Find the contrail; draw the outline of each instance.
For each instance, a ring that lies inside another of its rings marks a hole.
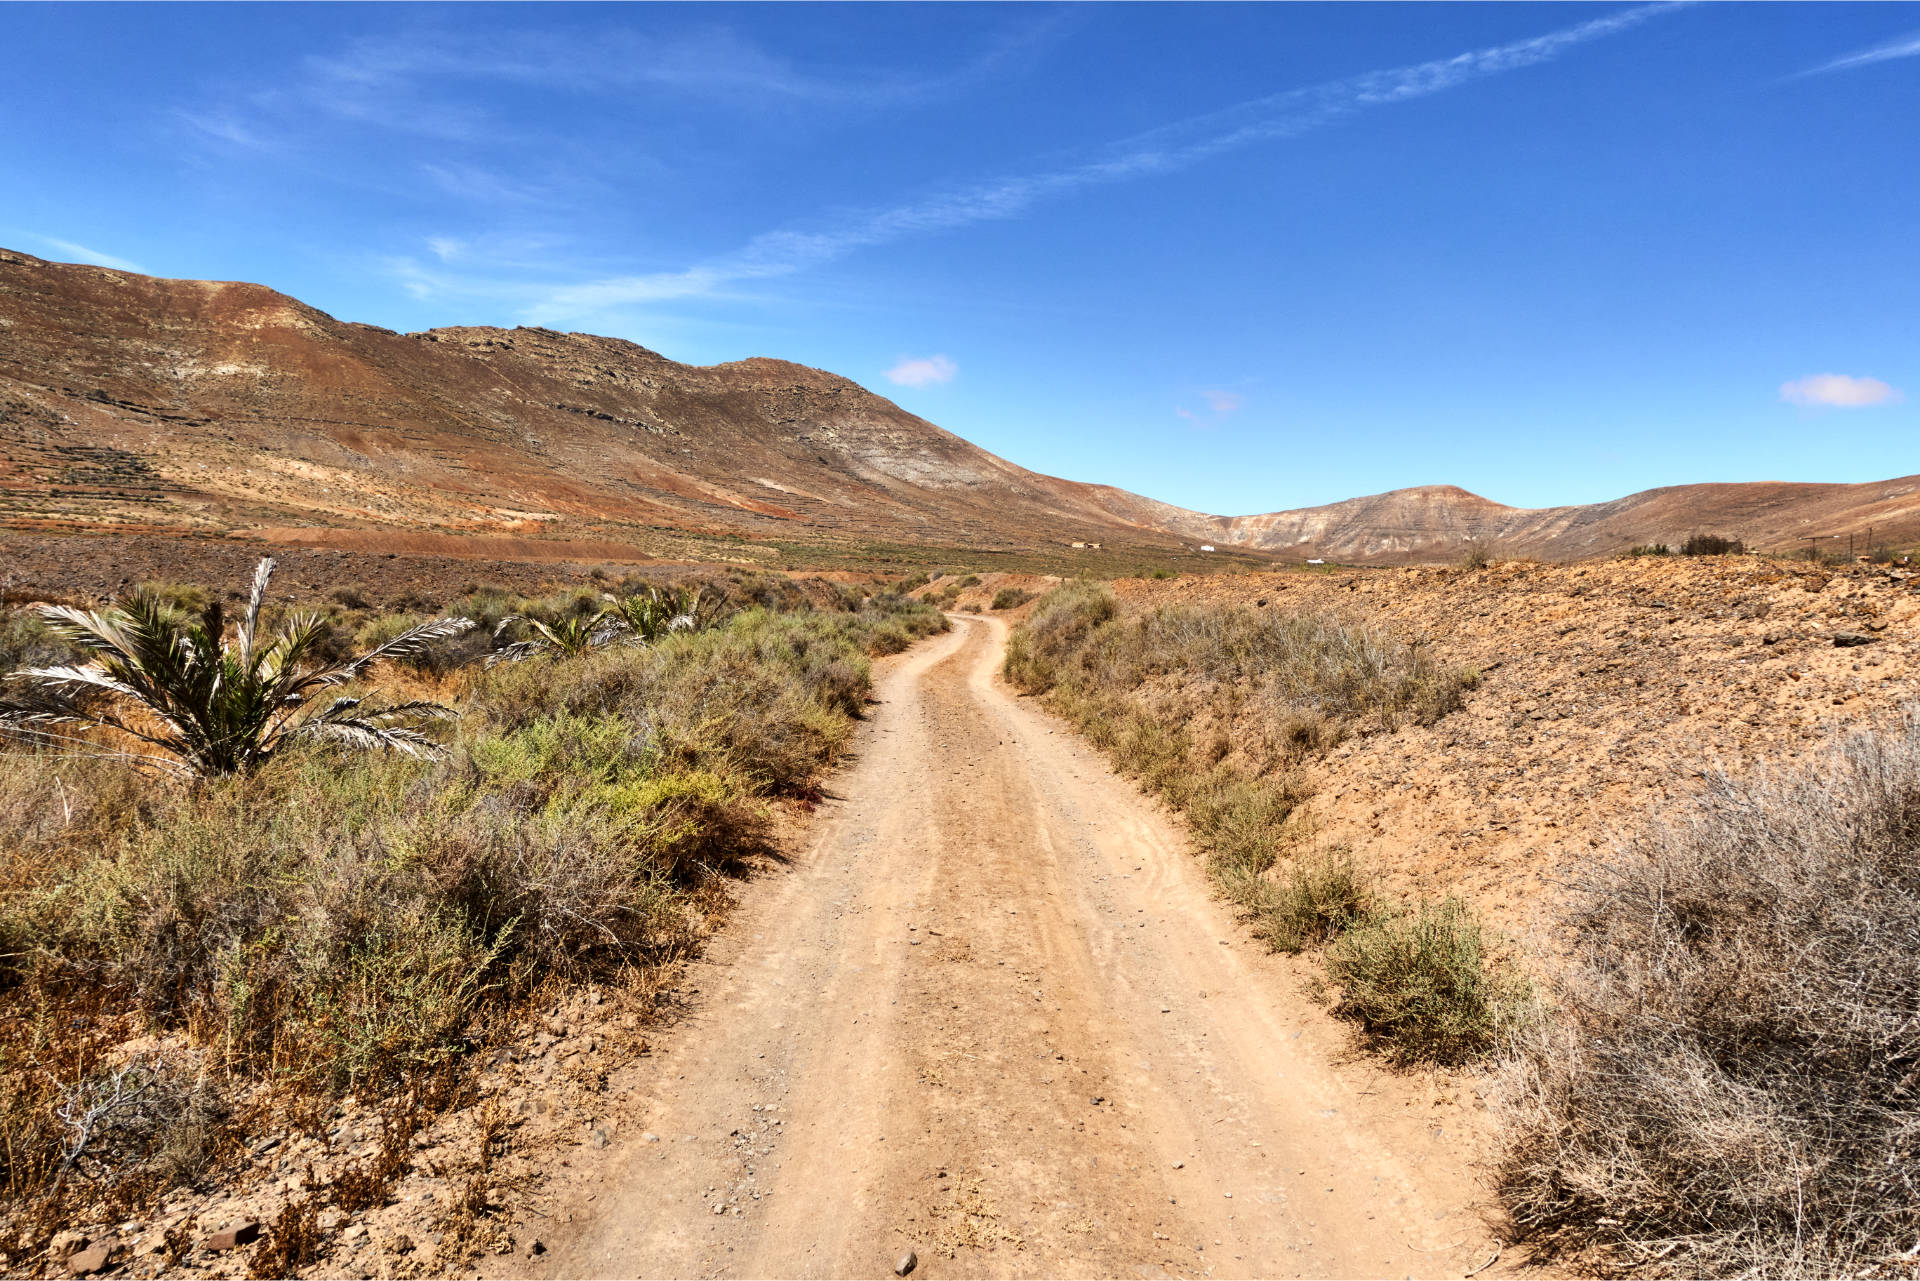
[[[1909,57],[1920,56],[1920,34],[1905,37],[1890,43],[1857,53],[1845,56],[1796,74],[1787,79],[1795,79],[1863,66],[1886,61]]]
[[[1041,202],[1082,189],[1178,171],[1215,156],[1260,142],[1297,136],[1367,109],[1429,96],[1479,79],[1551,61],[1578,45],[1628,30],[1682,5],[1662,3],[1640,6],[1538,37],[1256,99],[1115,142],[1080,163],[1055,171],[1005,177],[891,208],[860,214],[841,227],[820,231],[781,230],[757,236],[739,250],[682,271],[603,279],[554,291],[529,316],[536,321],[618,305],[657,302],[704,295],[726,285],[787,275],[840,258],[855,250],[973,223],[1012,217]]]

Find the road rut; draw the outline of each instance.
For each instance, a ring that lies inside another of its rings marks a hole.
[[[1444,1085],[1392,1075],[1345,1056],[1344,1033],[1302,995],[1285,962],[1248,942],[1209,888],[1177,825],[1050,717],[996,681],[1006,627],[997,619],[955,615],[955,631],[924,644],[882,672],[874,712],[792,865],[754,882],[713,958],[695,968],[696,1011],[627,1082],[643,1119],[603,1151],[576,1150],[573,1173],[555,1192],[574,1220],[541,1263],[558,1276],[883,1276],[906,1249],[919,1254],[918,1276],[1458,1275],[1487,1253],[1487,1232],[1473,1213],[1467,1126]]]

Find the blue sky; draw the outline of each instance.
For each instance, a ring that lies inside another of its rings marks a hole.
[[[0,101],[0,245],[171,276],[259,280],[342,317],[408,330],[448,324],[534,324],[618,335],[695,364],[768,354],[838,371],[1021,465],[1230,515],[1305,505],[1413,484],[1452,483],[1524,507],[1601,500],[1651,486],[1706,480],[1869,480],[1920,469],[1920,5],[619,6],[47,5],[9,5]]]

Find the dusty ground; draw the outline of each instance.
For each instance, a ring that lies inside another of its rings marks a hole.
[[[100,536],[0,531],[0,587],[8,604],[41,599],[103,601],[118,597],[144,582],[211,583],[238,593],[244,589],[261,555],[273,555],[278,562],[274,598],[321,602],[337,591],[353,588],[373,604],[402,608],[437,608],[479,585],[492,585],[530,595],[597,581],[592,575],[615,579],[631,572],[668,579],[700,568],[682,562],[513,559],[489,559],[319,547],[245,539],[212,539],[130,535]]]
[[[1324,610],[1379,623],[1426,646],[1437,663],[1481,670],[1485,678],[1464,707],[1430,728],[1410,726],[1349,741],[1310,770],[1315,795],[1297,817],[1322,845],[1347,845],[1403,891],[1471,896],[1493,918],[1548,952],[1560,878],[1577,860],[1647,819],[1717,766],[1737,772],[1764,761],[1788,762],[1848,727],[1883,721],[1920,697],[1920,579],[1904,569],[1731,557],[1618,559],[1562,567],[1514,562],[1481,570],[1437,569],[1271,574],[1118,582],[1115,590],[1128,605],[1238,603],[1269,609]],[[1836,646],[1835,635],[1864,638],[1862,645]]]
[[[1487,1233],[1471,1210],[1472,1107],[1445,1085],[1339,1061],[1345,1034],[1299,994],[1285,964],[1243,941],[1172,825],[1056,723],[995,683],[1004,624],[963,617],[953,633],[909,655],[887,674],[859,756],[789,869],[757,883],[717,952],[688,979],[701,996],[670,1048],[609,1077],[626,1117],[606,1151],[588,1150],[520,1212],[514,1256],[496,1258],[490,1272],[620,1276],[882,1275],[909,1248],[920,1256],[920,1275],[1432,1275],[1462,1271],[1487,1255]]]
[[[830,799],[793,831],[792,860],[751,880],[710,952],[653,1005],[652,975],[631,991],[589,991],[547,1011],[475,1081],[477,1100],[425,1132],[391,1204],[353,1216],[322,1213],[322,1273],[364,1276],[442,1274],[478,1267],[490,1275],[880,1275],[911,1248],[923,1275],[1459,1275],[1490,1252],[1472,1175],[1481,1115],[1472,1089],[1455,1078],[1395,1076],[1351,1054],[1348,1032],[1303,996],[1305,971],[1250,944],[1210,893],[1175,824],[1030,701],[1013,699],[994,679],[1004,617],[958,614],[956,632],[880,665],[879,703]],[[1889,717],[1920,695],[1920,578],[1739,559],[1122,581],[1128,603],[1241,601],[1262,608],[1326,608],[1380,623],[1486,675],[1463,709],[1437,724],[1352,739],[1318,767],[1304,816],[1319,843],[1347,843],[1400,890],[1468,894],[1548,964],[1558,880],[1573,862],[1695,784],[1702,768],[1794,759],[1841,728]],[[132,1275],[244,1275],[244,1252],[162,1262],[166,1230],[270,1220],[318,1169],[373,1151],[378,1121],[351,1104],[304,1136],[260,1135],[236,1184],[174,1198],[151,1220],[91,1229],[129,1249]],[[487,1209],[470,1218],[456,1208],[485,1165]],[[1044,581],[990,575],[960,603],[1014,582],[1044,589]]]

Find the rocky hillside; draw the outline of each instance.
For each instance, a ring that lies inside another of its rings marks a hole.
[[[834,374],[767,358],[694,368],[623,340],[534,329],[448,328],[407,335],[340,320],[257,284],[166,280],[0,251],[0,521],[17,529],[106,529],[187,533],[256,532],[273,538],[426,553],[479,545],[509,556],[558,545],[582,556],[724,554],[728,544],[892,542],[989,550],[1092,542],[1179,554],[1180,536],[1127,516],[1106,490],[1039,475],[1002,460]]]
[[[1323,506],[1235,518],[1158,516],[1157,520],[1194,538],[1297,557],[1318,557],[1350,563],[1400,563],[1454,559],[1475,544],[1503,555],[1562,561],[1615,553],[1637,545],[1665,542],[1676,547],[1690,535],[1705,532],[1740,538],[1753,548],[1803,551],[1811,538],[1823,551],[1868,550],[1883,543],[1903,547],[1920,540],[1920,475],[1864,484],[1761,483],[1688,485],[1649,490],[1606,503],[1539,509],[1510,508],[1453,486],[1423,486]]]
[[[1462,708],[1434,724],[1352,739],[1309,769],[1311,797],[1294,820],[1323,848],[1346,847],[1403,894],[1464,895],[1519,936],[1550,927],[1570,868],[1696,788],[1704,771],[1786,762],[1855,727],[1889,724],[1920,698],[1920,573],[1897,567],[1815,565],[1750,557],[1620,559],[1568,566],[1503,563],[1481,570],[1414,568],[1392,571],[1289,572],[1120,582],[1115,587],[1127,607],[1239,605],[1288,612],[1323,612],[1380,626],[1420,646],[1443,668],[1471,668],[1483,677]],[[1189,725],[1198,742],[1217,727],[1203,715]],[[1222,726],[1232,742],[1248,739],[1230,722]]]
[[[1092,572],[1126,572],[1145,563],[1198,563],[1201,544],[1255,556],[1379,563],[1453,559],[1474,543],[1511,555],[1570,560],[1711,530],[1766,548],[1801,547],[1808,536],[1906,544],[1920,539],[1920,477],[1868,485],[1700,485],[1654,490],[1599,505],[1532,510],[1505,507],[1450,486],[1422,487],[1296,511],[1228,518],[1193,512],[1124,491],[1039,475],[986,452],[837,375],[769,358],[690,367],[623,340],[535,329],[447,328],[407,335],[336,319],[258,284],[160,279],[0,250],[0,529],[226,535],[401,553],[598,561],[658,557],[793,562],[792,550],[883,558],[888,547],[989,554],[1083,552]]]

